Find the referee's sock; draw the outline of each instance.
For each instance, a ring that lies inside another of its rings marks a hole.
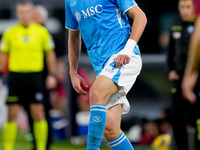
[[[101,141],[105,127],[106,121],[106,109],[105,105],[99,104],[95,104],[97,105],[91,105],[90,108],[90,117],[88,130],[87,143],[87,150],[99,150],[99,149],[101,142]]]
[[[47,139],[48,129],[47,121],[45,120],[41,121],[35,121],[33,127],[34,133],[36,144],[36,149],[39,150],[46,150]]]
[[[4,127],[3,134],[3,140],[4,150],[13,150],[14,148],[15,141],[17,132],[17,126],[15,122],[7,122]]]
[[[122,132],[120,136],[114,140],[109,142],[110,146],[111,144],[112,150],[134,150],[130,142],[124,133]]]

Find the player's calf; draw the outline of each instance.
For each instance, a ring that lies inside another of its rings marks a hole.
[[[98,104],[96,105],[92,105],[90,106],[90,110],[91,114],[90,115],[89,126],[87,140],[87,150],[99,150],[100,145],[104,130],[106,122],[106,109],[105,105]]]
[[[112,148],[112,150],[134,150],[130,142],[124,133],[122,132],[119,137],[114,140],[109,142],[109,143]]]

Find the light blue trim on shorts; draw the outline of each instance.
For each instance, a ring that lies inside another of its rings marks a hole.
[[[120,68],[117,73],[116,73],[112,79],[112,81],[116,83],[117,84],[118,84],[119,78],[121,74],[121,68]]]

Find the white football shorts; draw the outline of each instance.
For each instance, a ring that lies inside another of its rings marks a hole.
[[[136,80],[136,79],[140,72],[142,67],[142,63],[141,56],[137,55],[138,54],[133,54],[130,59],[130,60],[129,64],[124,65],[120,68],[116,68],[115,61],[114,62],[115,56],[116,55],[111,56],[107,63],[99,75],[102,75],[107,77],[111,79],[118,85],[121,87],[119,91],[110,97],[109,98],[106,102],[106,107],[107,109],[112,107],[118,104],[123,104],[123,109],[122,114],[124,114],[128,113],[130,109],[130,105],[126,97],[127,94],[132,87]]]

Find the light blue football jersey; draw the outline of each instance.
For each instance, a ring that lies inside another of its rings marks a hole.
[[[129,24],[128,19],[125,12],[131,8],[137,5],[134,0],[65,0],[65,14],[66,22],[65,27],[72,30],[80,30],[83,39],[87,48],[87,51],[94,69],[97,75],[101,72],[107,61],[112,55],[117,53],[123,49],[130,35],[131,31],[131,27]],[[133,51],[133,52],[140,55],[140,52],[137,44]]]

